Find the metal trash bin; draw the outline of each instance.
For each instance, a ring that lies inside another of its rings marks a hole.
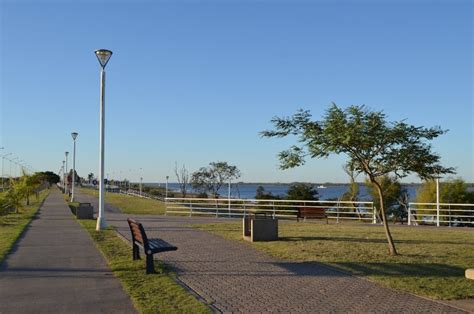
[[[274,241],[278,240],[278,218],[268,217],[267,218],[266,214],[255,214],[253,215],[249,215],[243,218],[243,239],[249,241],[253,242],[262,241]]]
[[[90,204],[92,203],[79,203],[79,205],[76,209],[76,218],[79,219],[93,219],[93,206]]]

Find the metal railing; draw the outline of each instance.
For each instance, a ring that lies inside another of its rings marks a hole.
[[[243,217],[247,215],[256,213],[265,214],[274,218],[287,219],[297,219],[299,208],[324,208],[329,219],[338,221],[343,220],[356,220],[377,223],[376,212],[372,202],[331,201],[276,200],[238,199],[220,199],[198,198],[165,198],[166,211],[166,215],[205,215],[219,217]]]
[[[127,190],[120,190],[119,193],[122,194],[126,195],[139,197],[144,198],[157,200],[164,201],[164,198],[151,194],[143,192],[140,193],[140,191],[129,189]]]
[[[415,225],[424,224],[429,225],[433,224],[439,226],[443,225],[446,226],[474,226],[474,204],[446,203],[409,203],[408,216],[408,225]]]

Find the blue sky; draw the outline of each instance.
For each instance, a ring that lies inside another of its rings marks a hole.
[[[1,1],[1,144],[6,152],[12,152],[39,170],[58,170],[66,150],[72,151],[71,131],[78,131],[77,170],[83,177],[89,172],[98,173],[99,99],[99,65],[93,53],[94,49],[107,48],[114,52],[107,69],[106,112],[106,172],[112,177],[136,180],[142,175],[145,182],[163,182],[166,175],[174,179],[173,170],[175,161],[193,171],[213,161],[223,160],[240,167],[243,181],[281,181],[344,182],[348,180],[342,169],[345,156],[333,156],[326,160],[311,160],[301,168],[279,171],[276,154],[293,143],[294,139],[261,139],[258,133],[269,127],[272,116],[290,115],[300,108],[309,109],[318,120],[332,101],[341,106],[364,104],[375,110],[383,110],[391,120],[407,119],[410,124],[429,126],[439,125],[451,131],[433,142],[434,151],[441,153],[443,165],[457,167],[457,175],[474,182],[474,164],[472,24],[473,8],[471,1],[101,1]],[[414,175],[404,181],[416,181]]]

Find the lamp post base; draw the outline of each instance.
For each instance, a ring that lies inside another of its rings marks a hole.
[[[99,217],[97,218],[96,231],[99,231],[105,229],[107,226],[105,219],[103,217]]]

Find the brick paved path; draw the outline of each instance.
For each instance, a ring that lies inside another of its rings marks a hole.
[[[463,312],[455,308],[409,294],[394,291],[365,280],[344,274],[332,268],[316,263],[301,263],[280,261],[252,248],[247,244],[229,240],[206,232],[186,227],[190,223],[212,222],[216,219],[158,216],[136,216],[144,225],[150,237],[157,236],[177,246],[179,251],[163,253],[157,257],[171,265],[178,274],[178,279],[203,298],[217,310],[224,312],[368,312],[391,312],[395,313],[406,312]],[[108,222],[116,227],[121,234],[129,239],[130,233],[125,220],[128,215],[108,213]],[[95,202],[92,198],[86,196],[84,200]]]

